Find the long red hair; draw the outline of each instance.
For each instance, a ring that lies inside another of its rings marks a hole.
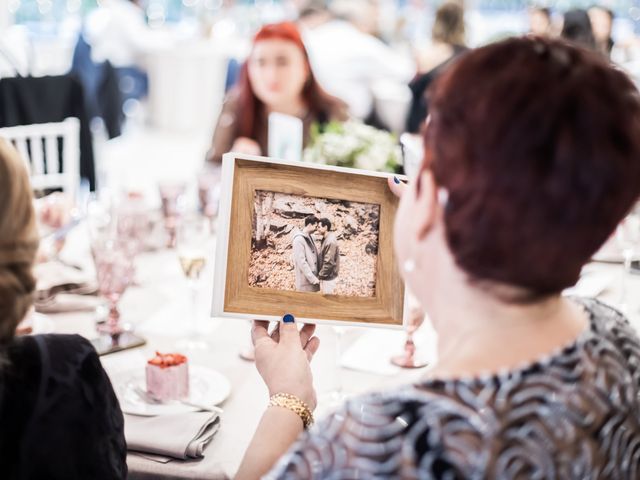
[[[297,26],[291,22],[282,22],[280,23],[264,25],[256,34],[253,40],[253,45],[263,40],[278,39],[292,42],[303,52],[309,75],[301,93],[303,99],[309,109],[322,123],[330,120],[331,112],[339,111],[342,105],[341,101],[325,92],[315,78],[309,60],[308,54]],[[250,84],[248,72],[248,61],[242,67],[237,87],[239,95],[239,108],[242,115],[238,115],[238,136],[256,138],[256,122],[265,105],[256,96]]]

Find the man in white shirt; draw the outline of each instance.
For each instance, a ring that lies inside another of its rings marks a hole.
[[[371,114],[373,107],[372,85],[379,80],[390,80],[406,86],[415,74],[415,66],[411,59],[397,52],[377,38],[358,29],[349,19],[341,19],[326,10],[315,8],[302,13],[300,21],[304,38],[314,73],[320,84],[330,93],[342,99],[349,105],[351,114],[357,118],[364,119]],[[365,10],[354,4],[366,4],[368,0],[349,0],[348,16],[352,19],[354,15]],[[348,4],[344,1],[335,4]]]

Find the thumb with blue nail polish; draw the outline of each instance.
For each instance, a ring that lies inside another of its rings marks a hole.
[[[269,333],[269,322],[255,322],[252,334],[255,348],[255,364],[259,372],[268,388],[270,394],[283,393],[294,395],[305,402],[313,410],[316,405],[316,395],[309,363],[318,349],[320,340],[314,336],[316,326],[312,324],[303,324],[299,330],[294,314],[286,313],[282,317],[278,327],[277,334]]]

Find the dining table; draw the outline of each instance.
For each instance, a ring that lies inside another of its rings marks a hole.
[[[197,318],[198,338],[206,343],[206,348],[179,352],[187,355],[190,364],[212,369],[226,377],[230,385],[229,395],[218,405],[223,409],[219,430],[205,449],[203,458],[171,461],[162,464],[136,452],[128,451],[127,460],[130,479],[213,479],[233,477],[268,402],[268,392],[253,363],[242,359],[238,354],[250,344],[250,322],[234,318],[213,318],[209,313],[212,299],[216,241],[214,233],[207,246],[208,261],[198,283],[196,308],[192,305],[186,278],[182,272],[175,249],[160,247],[137,255],[135,279],[120,301],[123,323],[147,341],[143,346],[101,356],[101,361],[119,396],[121,373],[136,368],[142,369],[155,352],[177,352],[177,346],[187,333],[192,319]],[[389,389],[418,380],[430,368],[404,369],[391,365],[390,357],[403,351],[406,332],[399,330],[318,325],[316,333],[322,343],[311,364],[319,400],[316,418],[320,418],[336,407],[336,391],[349,396],[377,390]],[[640,275],[625,272],[620,262],[592,262],[585,267],[583,277],[571,294],[595,296],[614,304],[619,301],[621,281],[625,280],[629,318],[634,327],[640,331]],[[95,309],[81,311],[46,314],[51,332],[79,334],[89,339],[96,338],[96,321],[100,315]],[[91,273],[93,267],[86,227],[81,224],[70,234],[60,256],[61,261],[72,263]],[[429,358],[431,364],[435,360],[436,338],[430,323],[426,321],[416,334],[417,353]]]

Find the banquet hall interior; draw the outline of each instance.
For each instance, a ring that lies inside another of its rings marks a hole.
[[[487,464],[460,424],[486,421],[483,432],[506,420],[497,406],[501,398],[514,412],[524,396],[537,396],[559,379],[550,373],[529,390],[508,399],[442,381],[441,391],[456,391],[459,410],[440,399],[384,424],[390,405],[372,392],[395,392],[428,378],[450,378],[441,317],[441,301],[474,311],[437,279],[446,261],[429,259],[429,268],[411,256],[443,247],[452,269],[480,277],[471,287],[482,303],[494,299],[507,311],[586,297],[596,303],[573,302],[594,318],[605,303],[629,328],[628,344],[610,355],[625,373],[610,374],[610,397],[598,399],[613,410],[621,397],[640,408],[640,356],[640,210],[638,177],[640,116],[620,100],[624,86],[629,105],[637,105],[640,85],[640,1],[634,0],[0,0],[0,161],[0,309],[0,473],[7,479],[421,478],[640,478],[640,416],[597,428],[621,428],[631,453],[616,472],[605,469],[607,452],[588,455],[577,446],[568,456],[538,453],[548,434],[559,442],[564,425],[521,423],[514,435],[544,460],[528,462],[520,451]],[[574,337],[560,329],[520,358],[486,350],[488,374],[562,352]],[[483,205],[470,205],[463,219],[456,209],[469,198],[485,201],[488,213],[500,196],[472,197],[488,185],[512,198],[520,213],[483,224]],[[476,243],[511,227],[522,232],[510,246],[515,259],[503,269],[520,272],[517,281],[501,273],[503,240],[484,250],[485,270],[471,256]],[[559,174],[558,161],[592,156],[601,159],[568,165],[566,183],[545,183],[525,202],[519,177]],[[525,54],[514,51],[511,67],[498,46],[526,49],[527,41],[551,65],[570,72],[553,83],[557,71],[529,60],[530,71],[509,77]],[[564,269],[570,255],[585,257],[562,282],[545,284],[534,264],[549,261],[548,278]],[[447,413],[451,416],[422,428],[424,439],[403,437],[401,426]],[[417,231],[410,248],[398,228],[425,220],[441,226]],[[578,392],[591,365],[581,356],[570,380]],[[449,298],[420,297],[415,276],[425,268],[425,285]],[[243,178],[263,160],[268,162],[272,180]],[[478,103],[461,108],[450,92],[455,85],[466,85],[464,94]],[[456,164],[458,177],[442,164],[458,151],[475,160]],[[526,239],[546,213],[549,228],[537,243]],[[234,286],[237,278],[248,307],[229,307]],[[480,151],[506,159],[495,177]],[[504,111],[497,111],[491,85],[504,87]],[[573,221],[578,197],[595,212]],[[408,453],[422,443],[439,446],[418,459]],[[320,193],[331,173],[351,178]],[[398,441],[365,445],[376,430]],[[248,189],[253,198],[242,210],[233,196]],[[409,209],[434,209],[432,216],[405,218]],[[490,408],[496,417],[466,418],[467,412]],[[393,301],[400,319],[384,312],[367,314]],[[481,225],[467,237],[461,222],[473,218]],[[486,134],[468,127],[481,110]],[[550,472],[578,458],[570,476]],[[524,290],[523,298],[510,303],[500,295],[505,292]],[[564,247],[566,254],[546,251],[550,239]],[[246,263],[226,261],[240,249],[247,255]],[[526,128],[521,137],[490,128]],[[19,202],[27,175],[30,204]],[[446,223],[441,247],[430,244]],[[552,159],[530,167],[526,160],[546,156]],[[312,378],[313,392],[294,388]],[[554,410],[540,398],[532,409]],[[347,446],[332,449],[332,434]],[[295,173],[288,177],[278,169],[290,166]],[[571,74],[582,80],[566,88]],[[459,80],[466,70],[479,76]],[[482,288],[485,280],[503,286]]]

